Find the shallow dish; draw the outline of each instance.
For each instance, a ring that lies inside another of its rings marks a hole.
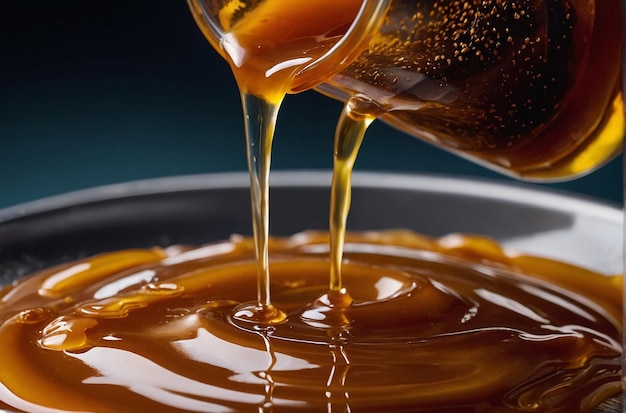
[[[226,238],[233,233],[249,234],[251,230],[247,174],[231,173],[158,179],[101,187],[46,199],[0,210],[0,284],[4,284],[44,266],[105,251],[134,247],[163,246],[184,243],[199,244]],[[439,236],[454,232],[482,234],[492,237],[508,248],[561,260],[609,274],[622,273],[623,251],[622,210],[617,206],[525,186],[438,176],[356,173],[354,177],[353,204],[347,227],[353,231],[398,228],[407,228],[430,236]],[[271,234],[288,235],[307,229],[327,229],[330,174],[323,172],[277,172],[271,176]],[[622,412],[619,400],[613,399],[601,406],[597,412]]]

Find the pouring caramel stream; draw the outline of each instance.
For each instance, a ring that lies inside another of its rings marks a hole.
[[[243,18],[238,19],[230,28],[231,23],[242,10],[238,7],[223,7],[219,16],[223,27],[230,30],[225,35],[220,48],[231,67],[241,93],[246,130],[248,165],[250,173],[253,230],[258,266],[257,288],[258,294],[256,302],[246,303],[236,310],[235,317],[255,323],[274,324],[283,322],[286,316],[271,303],[270,278],[268,263],[269,211],[269,180],[272,142],[278,113],[281,103],[287,93],[301,83],[312,81],[301,71],[323,55],[339,40],[353,22],[361,6],[361,1],[338,2],[326,0],[314,2],[290,5],[275,1],[263,2]],[[296,18],[299,22],[296,26],[292,23]]]
[[[121,413],[143,411],[194,412],[254,411],[259,412],[321,411],[336,412],[399,411],[424,412],[585,412],[620,390],[621,277],[611,277],[545,259],[509,254],[488,238],[454,235],[437,240],[402,231],[346,234],[346,221],[350,203],[350,175],[367,126],[379,113],[380,108],[362,95],[348,100],[337,127],[329,233],[305,233],[282,239],[269,237],[269,167],[276,117],[285,94],[310,80],[301,71],[342,37],[358,11],[361,1],[328,2],[328,7],[343,9],[331,18],[317,3],[295,29],[290,21],[308,2],[299,2],[293,11],[282,2],[267,0],[243,18],[233,19],[240,9],[234,1],[219,14],[228,32],[221,49],[239,84],[245,114],[253,217],[253,238],[239,238],[198,247],[185,246],[114,252],[44,270],[0,291],[0,407],[27,412],[97,411]]]

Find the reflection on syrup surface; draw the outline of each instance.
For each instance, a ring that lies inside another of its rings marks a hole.
[[[328,234],[308,233],[270,241],[273,303],[289,316],[284,323],[265,327],[232,319],[233,308],[256,297],[256,269],[253,242],[245,237],[205,246],[115,252],[45,270],[0,292],[0,407],[35,412],[60,411],[136,412],[141,411],[267,411],[415,411],[419,412],[588,411],[605,398],[620,391],[620,347],[621,277],[610,277],[539,258],[508,255],[487,238],[452,236],[433,240],[407,232],[347,234],[343,278],[353,300],[348,307],[334,308],[324,299],[328,286]]]

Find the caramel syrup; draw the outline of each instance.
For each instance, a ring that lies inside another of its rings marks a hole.
[[[409,134],[518,178],[541,180],[562,180],[582,175],[597,168],[621,151],[624,134],[624,111],[622,87],[622,13],[620,0],[487,0],[483,1],[393,0],[382,27],[366,49],[344,70],[318,87],[321,91],[345,100],[355,94],[366,95],[385,109],[381,119]]]
[[[319,298],[328,290],[328,233],[304,233],[282,239],[270,239],[273,304],[287,315],[283,323],[263,326],[234,318],[234,310],[255,297],[256,260],[253,240],[241,237],[200,247],[176,247],[108,253],[44,270],[0,292],[0,408],[29,412],[62,411],[134,412],[141,411],[195,412],[256,411],[268,412],[325,411],[502,412],[507,411],[586,412],[605,398],[620,391],[621,276],[609,277],[550,260],[507,253],[487,238],[453,235],[435,240],[404,231],[346,234],[343,286],[350,292],[351,304],[343,307],[322,305]]]
[[[353,22],[361,6],[361,0],[337,2],[333,0],[318,0],[310,2],[287,3],[279,1],[250,2],[255,6],[250,12],[242,2],[229,2],[217,12],[220,24],[226,30],[219,49],[230,65],[240,90],[245,120],[248,165],[250,173],[253,230],[258,264],[257,298],[255,302],[246,303],[236,310],[235,318],[266,324],[276,324],[284,321],[286,315],[273,306],[270,297],[270,277],[268,265],[269,209],[269,179],[272,143],[278,110],[286,94],[300,85],[312,81],[302,70],[326,53],[332,46],[338,42]],[[205,32],[209,29],[201,23],[201,27]]]
[[[620,390],[621,277],[608,277],[538,258],[509,256],[490,240],[474,237],[449,237],[436,241],[406,232],[346,235],[346,218],[350,203],[350,174],[367,125],[379,114],[380,106],[363,96],[354,96],[347,103],[337,128],[329,235],[309,233],[285,239],[269,239],[268,198],[270,153],[277,113],[284,95],[299,86],[301,70],[341,37],[356,14],[360,2],[342,2],[348,11],[335,20],[315,6],[294,30],[288,19],[298,15],[282,2],[267,0],[243,17],[236,1],[221,9],[222,26],[230,28],[221,46],[239,84],[246,118],[254,239],[239,238],[198,248],[183,247],[110,253],[40,272],[0,292],[0,402],[13,409],[28,411],[214,411],[405,411],[428,412],[479,411],[587,411]]]

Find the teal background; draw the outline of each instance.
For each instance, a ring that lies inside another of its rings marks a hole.
[[[0,207],[99,185],[156,177],[228,171],[246,170],[242,117],[237,89],[227,66],[210,47],[194,24],[184,1],[162,0],[59,1],[41,0],[2,0],[0,6]],[[274,146],[273,169],[329,169],[332,164],[332,135],[341,104],[314,92],[287,97],[282,107]],[[439,173],[500,179],[508,179],[411,138],[381,123],[375,123],[368,132],[355,170]],[[622,203],[622,162],[620,157],[593,174],[579,180],[550,186],[617,203]]]

